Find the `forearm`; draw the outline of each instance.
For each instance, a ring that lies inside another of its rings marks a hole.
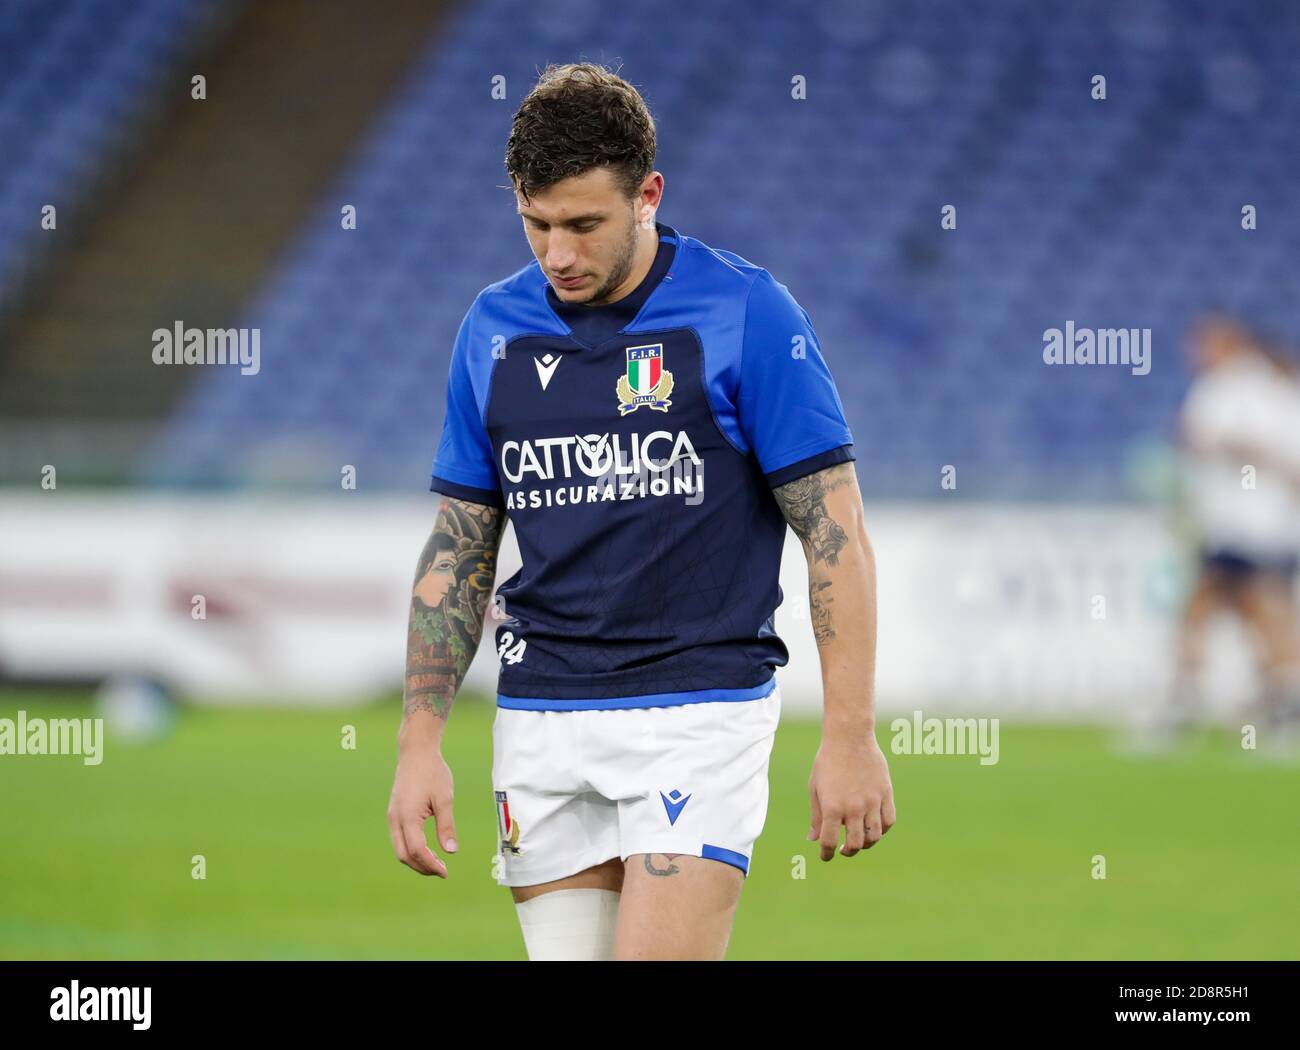
[[[413,739],[440,741],[455,698],[480,641],[486,607],[491,594],[502,527],[502,512],[490,507],[443,497],[435,526],[421,554],[415,576],[408,619],[408,636],[400,743]]]
[[[429,609],[413,598],[408,616],[408,640],[403,698],[403,712],[399,730],[399,740],[431,737],[440,742],[456,695],[477,647],[482,627],[481,615],[476,630],[465,632],[472,642],[472,648],[461,654],[440,640],[426,641],[429,636],[439,640],[452,633],[455,627],[446,612],[440,608]]]
[[[876,592],[874,555],[864,525],[861,497],[851,462],[820,471],[774,489],[774,495],[803,546],[809,569],[809,593],[811,616],[822,669],[824,693],[824,732],[869,733],[875,729],[874,682],[876,635]]]
[[[875,724],[874,683],[876,636],[876,577],[874,555],[864,528],[859,520],[856,530],[850,532],[834,566],[816,562],[809,575],[809,596],[822,673],[824,698],[823,732],[873,733]]]

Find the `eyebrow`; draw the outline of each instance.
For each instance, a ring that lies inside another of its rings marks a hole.
[[[572,217],[557,224],[567,226],[572,226],[590,222],[601,221],[606,217],[603,213],[594,213],[590,214]],[[546,223],[546,220],[530,215],[525,214],[517,205],[517,213],[527,219],[537,222],[542,222],[548,225],[555,225],[558,223]]]

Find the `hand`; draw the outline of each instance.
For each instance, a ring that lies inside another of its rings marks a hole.
[[[842,826],[846,828],[846,841],[840,852],[848,857],[874,845],[897,821],[887,762],[872,733],[868,732],[860,736],[840,734],[829,737],[825,734],[814,761],[810,779],[811,823],[808,840],[820,840],[820,855],[824,862],[832,859]]]
[[[447,866],[428,846],[424,826],[430,816],[434,817],[438,840],[445,851],[453,854],[457,849],[453,811],[453,779],[451,771],[436,745],[427,744],[401,749],[387,814],[393,846],[399,860],[419,873],[447,878]]]

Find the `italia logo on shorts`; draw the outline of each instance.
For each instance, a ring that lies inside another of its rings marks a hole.
[[[663,343],[627,348],[626,372],[618,381],[616,389],[619,402],[620,415],[626,415],[644,405],[652,409],[666,412],[671,403],[668,399],[673,390],[674,382],[672,373],[663,368]]]
[[[507,850],[517,855],[522,852],[518,845],[520,834],[520,828],[517,822],[512,819],[508,805],[506,791],[496,791],[495,796],[502,851]]]

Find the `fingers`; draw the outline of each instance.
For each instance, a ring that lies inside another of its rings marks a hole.
[[[823,815],[819,804],[814,795],[814,824],[808,835],[809,839],[819,838],[821,860],[826,861],[831,860],[839,841],[840,827],[847,829],[844,844],[838,851],[845,857],[852,857],[862,850],[873,847],[896,822],[896,811],[891,793],[879,801],[869,800],[865,811],[846,817],[837,816],[834,810],[829,810]]]
[[[845,818],[844,823],[847,830],[845,843],[840,851],[843,856],[849,857],[853,856],[867,845],[867,829],[864,825],[865,817],[860,813]]]
[[[400,862],[422,874],[447,878],[447,867],[428,847],[424,832],[424,818],[420,816],[403,816],[394,806],[390,806],[388,813],[391,840],[395,854]]]
[[[881,811],[881,803],[874,799],[869,801],[867,809],[861,821],[863,830],[864,848],[870,848],[878,842],[883,835]]]
[[[448,875],[446,866],[429,847],[425,836],[423,820],[417,818],[408,820],[400,826],[404,841],[404,854],[399,854],[399,858],[406,864],[422,874],[438,876],[445,879]]]
[[[822,817],[820,801],[815,790],[810,787],[811,814],[811,822],[809,831],[806,838],[811,841],[815,841],[820,833],[822,822]]]
[[[434,815],[437,837],[444,851],[454,853],[457,848],[455,825],[451,796],[434,799]]]
[[[390,835],[395,855],[402,863],[406,863],[405,848],[404,840],[400,827],[394,815],[390,810],[389,817]]]
[[[823,861],[828,861],[833,857],[839,836],[839,831],[844,819],[836,813],[827,813],[823,819],[820,831],[820,856]]]

